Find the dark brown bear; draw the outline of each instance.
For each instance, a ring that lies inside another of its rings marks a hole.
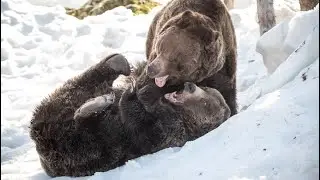
[[[222,94],[231,110],[231,115],[237,114],[236,95],[236,38],[233,25],[230,16],[226,7],[221,0],[172,0],[155,16],[149,30],[146,45],[146,52],[148,64],[146,75],[153,79],[159,87],[182,84],[185,82],[194,82],[198,85],[215,88]],[[141,78],[141,82],[137,82],[142,86],[149,82],[148,78]]]
[[[193,140],[216,128],[230,116],[230,110],[220,93],[213,88],[199,87],[192,83],[184,83],[182,90],[168,93],[164,92],[164,88],[160,88],[153,83],[136,90],[133,86],[126,90],[113,88],[109,85],[121,74],[128,75],[130,71],[127,60],[121,55],[111,55],[86,71],[79,76],[71,79],[45,99],[36,107],[30,126],[30,136],[35,143],[42,167],[49,176],[85,176],[115,168],[122,165],[128,160],[169,147],[182,146],[188,141]]]

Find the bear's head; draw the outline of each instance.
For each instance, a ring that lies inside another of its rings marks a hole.
[[[174,105],[177,106],[183,107],[183,109],[187,110],[192,112],[192,114],[197,114],[198,117],[202,115],[204,117],[213,118],[217,117],[218,119],[225,120],[230,117],[230,110],[221,94],[216,89],[205,87],[199,87],[195,84],[190,82],[186,82],[183,89],[179,91],[174,92],[165,94],[164,98]]]
[[[172,85],[175,84],[181,84],[185,82],[200,82],[204,79],[209,77],[222,68],[216,65],[224,63],[214,63],[217,61],[224,61],[223,52],[223,39],[221,33],[215,30],[215,26],[213,22],[210,18],[198,13],[187,10],[172,18],[160,29],[157,37],[155,37],[155,43],[149,59],[146,71],[148,76],[155,79],[156,86],[162,87],[166,84]]]

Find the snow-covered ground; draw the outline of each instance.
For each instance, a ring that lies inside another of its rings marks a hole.
[[[171,148],[130,161],[126,165],[107,172],[99,172],[93,176],[78,179],[121,179],[125,180],[158,179],[184,179],[188,180],[201,179],[273,179],[297,180],[304,179],[319,179],[319,50],[319,23],[319,9],[296,15],[290,24],[295,24],[296,19],[312,14],[314,15],[308,20],[314,22],[303,26],[298,26],[301,30],[291,31],[290,38],[299,37],[300,43],[291,45],[294,49],[272,74],[268,74],[261,55],[255,51],[259,35],[255,12],[255,0],[236,0],[236,8],[230,12],[236,29],[238,44],[238,84],[240,113],[231,118],[218,128],[195,141],[187,143],[183,148]],[[65,14],[62,6],[56,4],[69,3],[76,7],[84,3],[80,1],[51,1],[27,0],[1,0],[1,151],[1,179],[33,179],[40,180],[49,179],[42,169],[33,142],[29,139],[28,126],[34,108],[42,99],[69,78],[82,72],[108,54],[115,52],[123,53],[133,65],[138,61],[145,61],[145,41],[148,28],[154,15],[161,7],[156,8],[148,15],[133,16],[130,10],[120,7],[95,17],[89,17],[81,21]],[[283,5],[277,0],[275,2],[278,23],[295,15],[296,0],[283,0]],[[52,7],[35,6],[38,2]],[[283,38],[273,34],[272,38]],[[299,32],[309,32],[306,34],[299,34]],[[69,179],[64,177],[55,179]]]

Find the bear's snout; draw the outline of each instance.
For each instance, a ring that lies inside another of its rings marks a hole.
[[[152,78],[159,74],[160,72],[160,67],[155,64],[149,64],[147,68],[147,75]]]
[[[184,85],[184,91],[191,93],[195,92],[196,88],[196,85],[194,83],[186,82]]]

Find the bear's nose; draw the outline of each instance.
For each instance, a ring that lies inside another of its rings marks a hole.
[[[184,85],[184,91],[191,93],[195,92],[196,88],[196,85],[194,83],[186,82]]]
[[[153,77],[157,75],[158,73],[159,75],[159,71],[158,67],[157,69],[155,65],[151,64],[149,66],[148,64],[147,70],[147,74],[149,77]]]

